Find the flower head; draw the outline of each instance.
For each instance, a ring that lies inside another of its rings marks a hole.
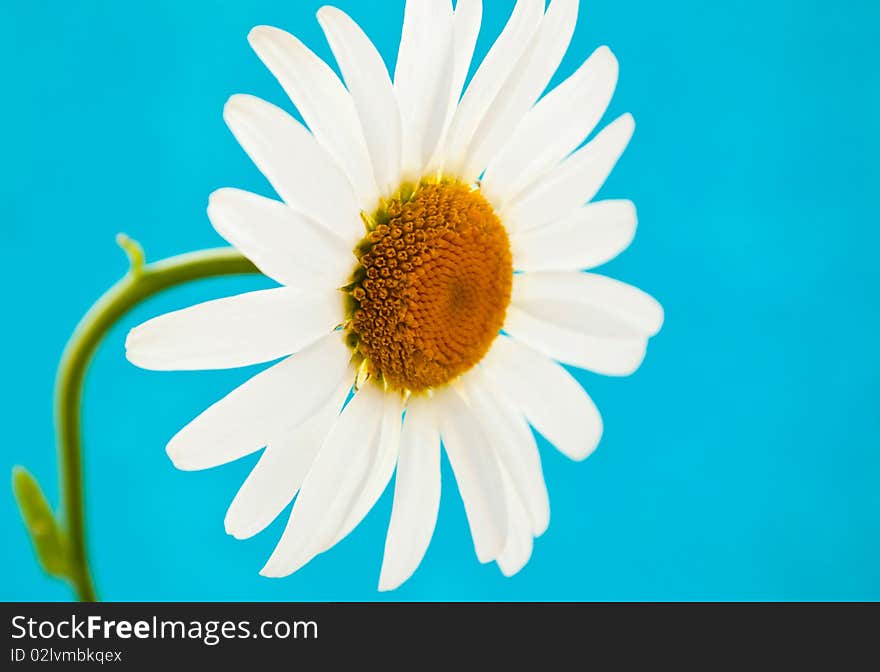
[[[252,96],[232,96],[223,113],[231,131],[280,196],[280,201],[229,188],[212,193],[207,213],[218,232],[282,286],[212,301],[152,319],[129,333],[126,355],[140,367],[165,370],[229,368],[281,359],[207,409],[171,439],[166,450],[180,469],[205,469],[265,449],[228,510],[226,530],[240,539],[262,531],[295,498],[288,525],[262,574],[287,576],[342,539],[362,520],[397,472],[380,589],[395,588],[415,571],[433,534],[440,498],[440,449],[444,445],[460,490],[478,558],[512,575],[529,560],[533,541],[549,524],[549,503],[532,426],[568,457],[583,460],[597,446],[603,427],[594,403],[560,362],[610,375],[627,375],[638,367],[664,316],[659,305],[642,291],[607,277],[584,272],[625,250],[635,233],[636,213],[630,201],[592,201],[632,136],[633,118],[624,114],[581,146],[604,114],[617,80],[617,62],[607,47],[598,49],[570,78],[542,96],[571,39],[577,16],[578,0],[518,0],[507,25],[464,89],[481,20],[480,0],[408,0],[393,81],[376,49],[354,21],[337,9],[325,7],[317,13],[344,80],[296,38],[276,28],[256,27],[249,36],[253,48],[282,85],[307,124],[303,126],[284,111]]]

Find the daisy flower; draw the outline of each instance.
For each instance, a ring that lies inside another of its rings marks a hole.
[[[584,271],[609,261],[628,246],[636,229],[636,210],[629,200],[592,200],[626,147],[635,127],[631,115],[622,115],[583,144],[603,115],[616,85],[618,65],[609,48],[600,47],[566,80],[542,96],[570,43],[578,13],[578,0],[518,0],[507,23],[465,89],[483,11],[479,0],[408,0],[393,79],[363,30],[341,10],[325,6],[316,14],[343,78],[293,36],[274,27],[256,27],[248,41],[290,97],[306,125],[279,108],[249,95],[232,96],[223,116],[235,137],[281,198],[276,200],[228,187],[211,194],[207,213],[215,229],[280,287],[215,300],[157,317],[130,331],[126,357],[137,366],[157,370],[221,369],[277,361],[204,411],[170,440],[166,450],[178,469],[196,470],[214,467],[265,449],[226,513],[225,529],[236,538],[248,538],[267,527],[295,498],[287,527],[261,574],[286,577],[346,537],[371,509],[397,470],[379,589],[394,589],[412,575],[426,551],[436,523],[441,490],[441,443],[455,475],[479,562],[495,561],[506,576],[520,571],[549,521],[549,503],[533,427],[566,456],[581,461],[595,449],[603,429],[600,416],[589,396],[561,363],[608,375],[627,376],[639,366],[664,317],[659,303],[631,285]]]

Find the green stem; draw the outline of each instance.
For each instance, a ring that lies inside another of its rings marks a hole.
[[[81,411],[83,383],[88,364],[104,336],[116,322],[141,301],[172,287],[203,278],[252,273],[258,272],[251,262],[231,248],[212,249],[187,254],[145,265],[142,251],[138,244],[121,234],[117,240],[130,258],[130,271],[103,295],[80,321],[64,350],[56,377],[55,406],[59,452],[63,519],[68,545],[69,578],[80,601],[96,601],[96,594],[88,563],[84,508],[83,463],[81,432]]]

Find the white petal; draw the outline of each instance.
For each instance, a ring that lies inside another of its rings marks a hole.
[[[401,161],[401,129],[400,116],[392,84],[382,58],[372,43],[357,24],[345,13],[333,7],[325,6],[318,11],[318,20],[323,30],[356,106],[371,159],[375,178],[381,194],[388,194],[399,186]]]
[[[453,26],[453,35],[454,67],[450,93],[450,116],[458,104],[471,63],[480,28],[482,16],[482,0],[458,0],[455,8]]]
[[[508,309],[504,329],[516,339],[561,362],[610,376],[626,376],[632,374],[644,360],[648,339],[644,337],[599,337],[571,330],[570,325],[560,323],[558,311],[550,316],[558,321],[552,321],[525,311],[518,306],[511,304]]]
[[[634,204],[626,200],[607,200],[590,203],[558,221],[543,227],[511,235],[510,240],[515,269],[525,271],[543,271],[547,270],[570,271],[592,268],[610,261],[628,247],[634,237],[637,224],[637,216]]]
[[[394,79],[394,86],[400,110],[402,127],[402,166],[404,174],[419,177],[423,168],[432,155],[445,125],[455,63],[453,56],[453,14],[450,0],[407,0],[403,28]]]
[[[634,122],[631,115],[626,113],[607,126],[593,139],[515,199],[502,212],[501,217],[508,229],[517,232],[539,228],[566,216],[592,199],[604,183],[626,147],[634,131]]]
[[[506,491],[506,499],[508,510],[508,519],[507,536],[505,546],[497,560],[497,564],[504,575],[510,577],[519,572],[527,563],[531,556],[533,548],[533,536],[530,529],[530,522],[528,514],[515,489],[507,472],[503,469],[503,474]]]
[[[209,199],[208,215],[217,232],[252,261],[265,274],[283,284],[301,289],[336,288],[345,285],[356,260],[351,249],[321,226],[283,203],[238,189],[225,188],[214,192]]]
[[[434,398],[440,406],[438,411],[441,436],[461,494],[478,559],[484,563],[494,560],[503,548],[506,534],[507,518],[504,488],[499,464],[480,423],[474,413],[455,392],[447,389],[438,393]]]
[[[457,108],[473,56],[482,18],[482,0],[458,0],[453,16],[452,53],[452,77],[450,85],[448,104],[445,111],[441,134],[433,155],[425,169],[425,174],[435,173],[442,169],[446,154],[446,140],[453,117]]]
[[[304,482],[294,505],[289,521],[277,547],[260,573],[265,576],[277,577],[289,575],[304,565],[323,549],[325,539],[341,527],[366,479],[378,447],[382,416],[383,396],[376,385],[368,385],[359,390],[342,412],[329,434]]]
[[[485,433],[518,498],[525,507],[528,514],[527,529],[537,537],[547,529],[550,514],[548,493],[544,479],[536,441],[522,413],[515,410],[500,401],[501,396],[481,369],[477,368],[468,373],[463,379],[469,402],[475,413],[479,417]]]
[[[340,334],[332,333],[299,353],[256,375],[207,409],[174,436],[165,448],[176,467],[183,470],[196,470],[214,467],[247,455],[266,445],[269,439],[291,429],[316,413],[331,397],[346,376],[351,375],[349,351]]]
[[[394,590],[408,579],[419,565],[427,549],[435,527],[440,501],[441,483],[439,434],[430,401],[420,397],[412,397],[408,405],[401,436],[392,512],[385,545],[384,556],[379,585],[379,591]]]
[[[654,336],[662,326],[664,316],[663,309],[657,301],[640,289],[606,276],[591,273],[571,272],[539,272],[519,274],[514,277],[512,301],[525,311],[579,332],[611,337]]]
[[[342,526],[336,534],[328,537],[324,550],[331,547],[346,537],[363,519],[375,504],[386,488],[394,471],[398,456],[403,410],[403,400],[399,394],[389,392],[384,394],[384,404],[380,439],[377,452],[373,457],[366,480]]]
[[[363,225],[360,219],[360,208],[347,177],[307,129],[280,108],[252,96],[238,94],[230,98],[224,109],[224,119],[240,144],[286,203],[328,229],[340,238],[343,243],[353,245],[363,234]]]
[[[291,501],[300,487],[341,408],[351,386],[350,381],[345,381],[318,413],[297,427],[270,440],[260,459],[232,501],[225,518],[225,528],[227,533],[239,539],[250,538],[267,527]]]
[[[332,69],[295,37],[279,29],[267,26],[258,26],[251,31],[248,37],[251,45],[264,63],[276,77],[302,116],[315,138],[347,176],[363,208],[373,206],[377,190],[371,162],[356,109],[349,93]]]
[[[522,191],[548,172],[580,145],[596,126],[610,103],[618,78],[618,61],[607,47],[599,47],[575,73],[541,99],[526,115],[502,150],[491,161],[481,182],[481,190],[497,208],[501,208]]]
[[[552,444],[565,455],[575,460],[583,460],[596,448],[602,433],[602,421],[596,406],[581,386],[565,369],[546,357],[504,336],[496,339],[481,366],[494,382],[496,390],[523,412],[533,426]]]
[[[468,149],[481,122],[509,76],[520,65],[520,61],[539,25],[543,14],[544,0],[518,0],[509,20],[472,79],[453,117],[445,142],[445,169],[452,174],[458,174],[463,169]]]
[[[285,287],[257,291],[210,301],[156,317],[130,330],[126,340],[126,357],[139,367],[155,370],[199,370],[232,368],[270,361],[295,352],[333,330],[343,319],[342,297],[338,291],[304,293]]]
[[[499,92],[475,133],[469,148],[462,173],[465,181],[475,180],[504,145],[510,142],[511,135],[546,87],[559,65],[567,49],[574,31],[578,12],[578,0],[553,0],[521,59]]]

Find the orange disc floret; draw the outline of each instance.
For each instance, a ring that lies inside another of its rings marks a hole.
[[[348,342],[360,357],[368,374],[393,389],[418,392],[444,385],[470,369],[482,359],[502,327],[512,288],[512,260],[507,233],[482,193],[456,181],[438,181],[402,189],[395,198],[385,201],[368,223],[370,231],[356,249],[359,262],[349,288]]]

